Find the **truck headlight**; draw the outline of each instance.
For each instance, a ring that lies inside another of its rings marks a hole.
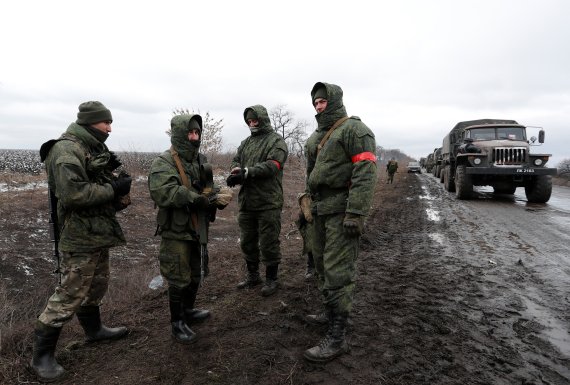
[[[543,160],[539,158],[538,158],[534,160],[534,165],[537,166],[541,166],[543,164]]]
[[[474,164],[476,165],[480,165],[481,163],[481,159],[479,158],[475,158],[473,161]]]

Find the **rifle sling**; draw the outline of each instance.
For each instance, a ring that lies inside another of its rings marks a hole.
[[[322,139],[320,143],[318,144],[317,149],[317,155],[324,146],[332,134],[334,130],[347,120],[350,118],[348,117],[343,117],[336,121],[333,125],[328,131]]]
[[[176,165],[176,167],[181,177],[183,185],[190,191],[190,182],[188,177],[185,172],[178,154],[172,145],[170,151]],[[199,224],[197,216],[195,212],[190,213],[192,224],[198,235]]]

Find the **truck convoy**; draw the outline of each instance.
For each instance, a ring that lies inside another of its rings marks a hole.
[[[446,191],[455,192],[457,199],[468,199],[472,197],[473,191],[473,186],[492,186],[495,194],[514,194],[516,187],[524,187],[527,200],[534,203],[545,203],[550,199],[552,188],[551,176],[556,175],[557,169],[545,167],[551,154],[530,154],[530,148],[537,138],[527,139],[526,127],[513,120],[485,119],[458,122],[444,138],[441,150],[441,165],[434,160],[443,181]],[[538,143],[544,143],[544,131],[540,129]]]

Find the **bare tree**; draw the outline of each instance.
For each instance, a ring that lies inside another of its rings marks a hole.
[[[285,105],[279,105],[269,110],[269,115],[272,125],[277,133],[279,133],[284,139],[288,147],[289,153],[304,159],[304,147],[307,137],[307,132],[308,122],[296,120],[292,111],[288,110]]]
[[[570,177],[570,158],[566,158],[559,162],[557,167],[558,169],[558,174],[561,176]]]
[[[203,131],[201,137],[200,152],[207,156],[210,163],[213,163],[214,156],[220,154],[222,150],[222,137],[223,119],[216,119],[211,116],[209,112],[207,112],[203,115],[199,112],[190,111],[188,108],[175,108],[172,112],[173,116],[185,114],[198,114],[202,117],[203,123]],[[165,132],[170,136],[171,134],[170,129]]]

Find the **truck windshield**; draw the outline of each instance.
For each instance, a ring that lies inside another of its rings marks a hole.
[[[466,137],[471,138],[475,141],[496,140],[519,140],[521,141],[526,140],[524,128],[520,127],[491,127],[489,128],[478,128],[469,130],[466,134]]]

